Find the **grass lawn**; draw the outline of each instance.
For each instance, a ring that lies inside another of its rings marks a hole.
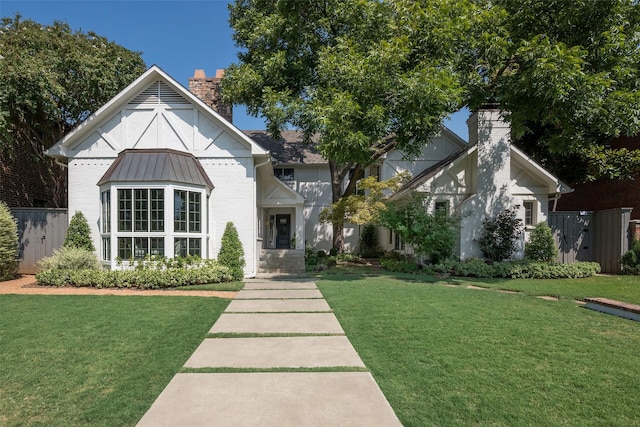
[[[177,297],[0,295],[0,425],[95,426],[135,425],[166,385],[197,347],[230,301],[216,298]]]
[[[411,281],[390,276],[364,276],[357,270],[342,272],[339,268],[320,273],[319,287],[340,321],[350,339],[405,426],[485,426],[542,425],[621,426],[640,425],[640,413],[637,409],[640,392],[640,365],[637,358],[640,345],[640,323],[588,310],[574,303],[572,299],[582,296],[598,296],[640,302],[640,281],[636,278],[609,278],[568,281],[511,281],[473,280],[474,284],[486,287],[520,289],[522,294],[505,294],[491,291],[442,286],[462,280],[411,277]],[[560,301],[547,301],[530,296],[538,294],[561,295]]]

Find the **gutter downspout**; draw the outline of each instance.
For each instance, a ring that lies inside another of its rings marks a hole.
[[[254,176],[255,184],[253,188],[253,199],[256,204],[254,206],[253,224],[253,228],[254,232],[257,232],[256,228],[257,226],[256,222],[257,218],[256,216],[258,207],[257,206],[257,187],[258,183],[257,176],[257,169],[262,166],[271,163],[270,151],[267,151],[267,160],[261,163],[254,164]],[[249,275],[249,277],[257,277],[257,268],[256,268],[259,263],[258,255],[256,248],[256,241],[252,240],[252,250],[254,253],[254,260],[253,271]]]
[[[556,212],[557,207],[557,203],[561,196],[561,193],[555,193],[551,199],[552,201],[553,199],[553,205],[552,212]]]

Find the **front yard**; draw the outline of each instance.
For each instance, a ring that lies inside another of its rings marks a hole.
[[[630,426],[640,424],[640,415],[637,410],[637,397],[640,393],[640,366],[637,362],[637,350],[640,346],[640,323],[590,311],[575,303],[573,299],[585,294],[640,302],[640,281],[633,277],[600,277],[578,280],[520,281],[512,280],[473,280],[471,284],[495,290],[468,289],[469,280],[453,279],[439,280],[433,277],[371,277],[352,271],[341,274],[338,268],[320,274],[319,287],[337,316],[351,341],[372,373],[405,426],[532,425]],[[560,301],[549,301],[533,297],[542,294],[560,296]],[[507,294],[494,291],[505,288],[525,291],[518,294]]]
[[[225,299],[189,297],[0,295],[0,426],[134,426],[170,380],[200,343],[230,301]]]
[[[338,267],[318,274],[318,285],[349,337],[405,426],[566,425],[619,426],[640,425],[636,396],[640,395],[640,367],[636,351],[640,346],[640,323],[584,309],[573,300],[585,297],[606,297],[638,304],[640,300],[640,281],[637,277],[605,276],[575,280],[517,280],[438,278],[431,276],[368,274],[367,270]],[[174,374],[179,371],[230,301],[216,298],[180,297],[62,296],[0,295],[0,425],[14,426],[21,425],[135,425]],[[559,296],[558,302],[539,299],[537,295]],[[500,293],[499,289],[519,290],[517,294]],[[489,290],[468,289],[469,283]]]

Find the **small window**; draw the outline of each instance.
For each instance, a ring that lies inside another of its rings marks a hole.
[[[111,222],[110,191],[104,191],[101,193],[102,207],[102,233],[111,233]]]
[[[534,226],[536,223],[536,211],[535,209],[536,205],[534,201],[525,201],[523,202],[524,212],[525,210],[524,222],[525,226]]]
[[[435,213],[437,214],[441,214],[448,215],[449,212],[448,203],[447,201],[436,201],[435,204]]]
[[[279,179],[284,182],[288,184],[293,183],[295,180],[295,176],[294,169],[292,168],[274,168],[274,175]]]
[[[405,245],[400,236],[401,235],[395,234],[395,250],[403,250],[405,249]]]
[[[193,255],[202,256],[201,249],[201,239],[197,238],[175,238],[174,241],[174,251],[176,257],[185,257],[188,255]]]

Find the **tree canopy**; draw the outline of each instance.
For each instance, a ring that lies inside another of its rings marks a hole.
[[[640,8],[635,0],[497,0],[477,2],[485,6],[486,13],[480,15],[468,36],[470,48],[463,51],[460,70],[468,74],[464,85],[468,90],[467,103],[472,109],[487,101],[497,102],[509,114],[514,140],[543,164],[565,179],[574,182],[602,175],[617,178],[627,177],[640,169],[640,157],[637,151],[609,150],[606,143],[619,135],[634,135],[640,132],[640,95],[639,88],[640,56]]]
[[[67,23],[56,22],[51,25],[42,25],[31,20],[24,20],[18,15],[13,18],[3,18],[0,22],[0,144],[1,150],[10,150],[17,145],[26,143],[34,146],[38,152],[51,146],[67,132],[85,119],[140,75],[146,68],[140,53],[131,51],[92,32],[73,32]]]
[[[222,90],[227,101],[247,105],[250,114],[264,116],[273,137],[288,124],[304,131],[308,143],[314,134],[317,148],[329,162],[333,185],[333,203],[352,194],[361,170],[394,148],[411,157],[438,132],[443,119],[463,106],[475,109],[488,102],[498,103],[511,123],[514,140],[555,172],[562,171],[561,164],[571,158],[572,169],[563,171],[584,179],[601,174],[622,178],[640,169],[640,157],[635,151],[608,151],[606,143],[616,136],[637,134],[640,129],[640,96],[638,92],[638,69],[640,62],[640,10],[635,0],[322,0],[236,0],[230,7],[230,21],[237,46],[241,49],[238,62],[227,70]],[[341,230],[334,225],[334,244],[340,244]],[[351,169],[353,178],[344,190],[342,183]]]
[[[226,69],[222,92],[228,101],[247,105],[249,113],[265,116],[270,133],[276,137],[286,124],[302,129],[308,142],[317,134],[316,147],[328,161],[331,170],[333,202],[353,194],[356,182],[366,167],[395,147],[414,156],[439,129],[444,118],[459,108],[463,100],[463,90],[454,68],[450,53],[460,32],[464,32],[466,23],[455,18],[462,12],[456,1],[438,1],[422,9],[410,1],[384,2],[361,0],[342,1],[288,0],[237,0],[230,8],[235,42],[241,49],[240,62]],[[334,247],[342,248],[342,220],[334,221]],[[352,178],[344,189],[342,184],[351,170]],[[446,22],[446,32],[438,29]]]

